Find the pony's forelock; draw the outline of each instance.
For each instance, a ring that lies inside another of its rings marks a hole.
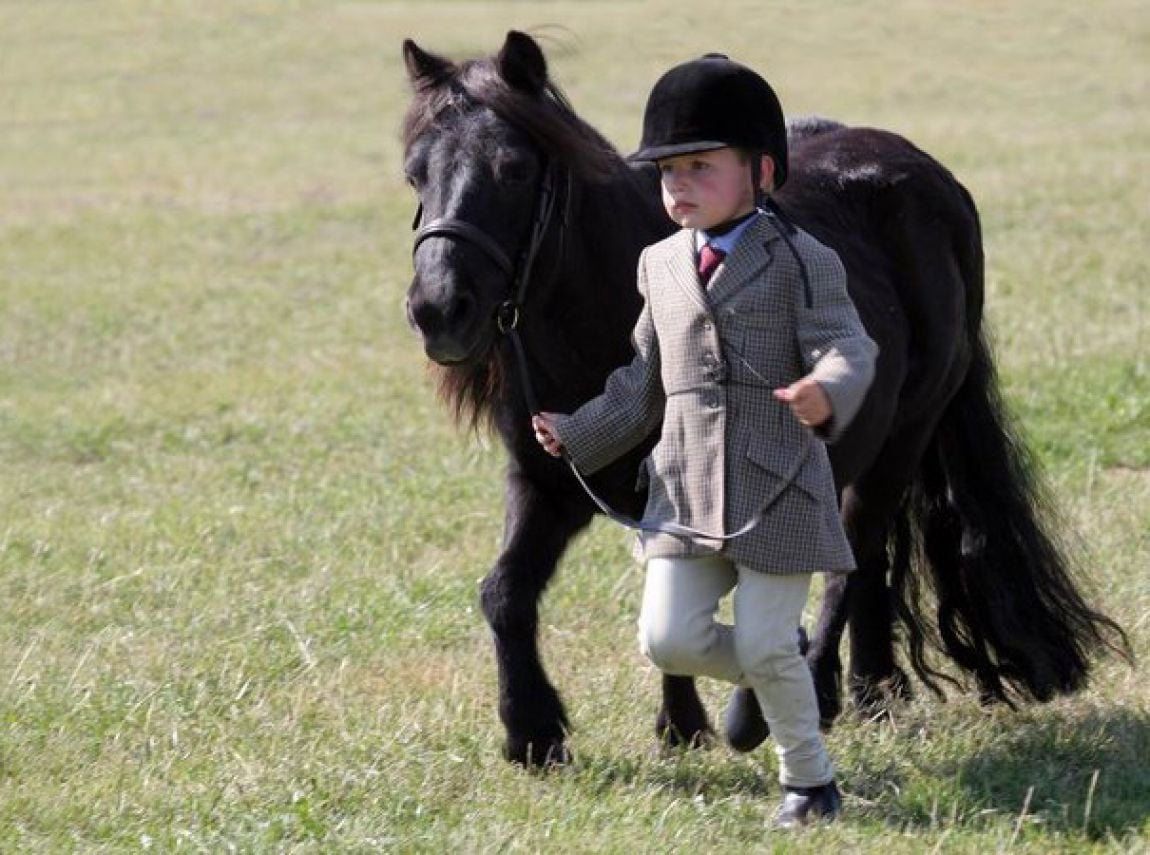
[[[558,86],[549,80],[540,95],[511,86],[499,73],[493,58],[467,61],[459,64],[454,74],[432,85],[419,86],[405,116],[402,137],[405,150],[451,115],[462,113],[476,105],[485,106],[527,135],[546,156],[567,168],[575,178],[595,182],[606,181],[624,166],[619,154],[605,138],[576,116],[568,100]]]

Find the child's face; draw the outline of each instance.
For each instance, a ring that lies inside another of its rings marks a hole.
[[[752,211],[755,200],[751,179],[750,164],[744,155],[731,147],[671,157],[658,161],[662,182],[662,195],[665,208],[672,220],[682,227],[705,230]]]

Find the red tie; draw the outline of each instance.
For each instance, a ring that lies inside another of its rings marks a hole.
[[[725,257],[726,253],[724,251],[715,249],[709,244],[705,244],[700,252],[698,262],[698,271],[701,283],[706,285],[716,269]]]

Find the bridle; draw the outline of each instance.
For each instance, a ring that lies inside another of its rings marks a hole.
[[[497,241],[475,224],[457,218],[441,217],[422,225],[422,203],[418,205],[413,224],[415,234],[412,251],[413,257],[423,242],[432,237],[451,237],[472,245],[483,252],[511,280],[507,298],[496,308],[494,322],[499,333],[510,339],[516,356],[524,396],[530,413],[534,415],[539,409],[528,369],[525,350],[518,330],[523,306],[527,296],[536,259],[557,211],[557,187],[560,181],[560,168],[551,160],[545,168],[540,183],[530,234],[517,262],[513,262]],[[564,207],[558,219],[560,258],[568,225],[572,196],[572,178],[569,169],[566,173],[566,189]]]

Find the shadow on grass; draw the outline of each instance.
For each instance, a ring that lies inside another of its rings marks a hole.
[[[1150,712],[1121,708],[1112,711],[1066,714],[1038,710],[1002,734],[999,743],[966,759],[957,771],[959,784],[972,798],[998,809],[1021,813],[1027,792],[1031,792],[1028,813],[1039,816],[1047,827],[1063,831],[1084,831],[1090,836],[1121,835],[1143,828],[1150,817]]]
[[[956,756],[957,748],[950,748],[940,757],[930,743],[909,742],[898,749],[905,752],[904,765],[882,767],[884,756],[867,757],[845,785],[865,806],[864,813],[881,822],[902,828],[925,828],[955,822],[974,825],[997,816],[1025,816],[1027,823],[1055,832],[1083,834],[1092,839],[1138,833],[1150,819],[1150,712],[1126,708],[1076,712],[1037,707],[997,718],[993,739],[983,738],[967,756]]]
[[[717,748],[656,748],[644,757],[628,758],[578,753],[575,765],[576,774],[584,781],[592,785],[601,793],[619,788],[646,787],[667,791],[683,797],[725,798],[738,793],[752,798],[776,796],[778,788],[772,768],[753,762],[724,762],[718,765],[711,761]]]

